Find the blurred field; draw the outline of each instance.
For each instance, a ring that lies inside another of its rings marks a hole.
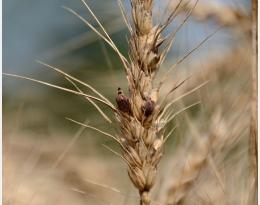
[[[153,195],[153,204],[166,204],[173,198],[183,197],[181,204],[203,204],[251,205],[254,188],[252,173],[255,169],[250,152],[250,128],[252,84],[252,63],[253,51],[251,41],[252,30],[251,9],[250,2],[242,1],[200,1],[189,21],[178,34],[178,37],[159,75],[163,74],[167,68],[191,50],[207,35],[219,25],[224,27],[201,48],[196,51],[174,70],[169,82],[163,87],[162,96],[175,84],[192,75],[190,79],[173,94],[174,100],[205,82],[202,87],[182,98],[173,105],[175,113],[194,102],[201,103],[179,114],[168,129],[177,125],[177,129],[170,137],[165,148],[165,154],[161,163],[159,173]],[[119,128],[107,124],[95,108],[83,98],[27,81],[3,77],[3,201],[4,205],[87,204],[138,204],[139,197],[127,176],[126,167],[122,160],[105,148],[103,144],[119,149],[111,140],[102,135],[72,123],[64,118],[68,117],[89,124],[111,133],[116,133]],[[28,12],[27,17],[19,19],[26,22],[40,10],[40,1],[26,1],[23,6],[18,1],[12,0],[12,6],[5,0],[4,15],[4,53],[3,57],[4,63],[3,72],[16,73],[53,83],[66,87],[71,87],[67,81],[55,73],[34,62],[36,58],[55,66],[92,85],[114,102],[117,87],[126,88],[124,73],[116,56],[99,38],[71,14],[55,10],[64,4],[76,9],[89,20],[89,15],[79,1],[67,2],[56,1],[49,12],[55,21],[52,28],[47,26],[50,19],[43,21],[42,26],[45,33],[34,38],[30,51],[30,29],[37,23],[32,21],[27,34],[25,30],[21,36],[12,34],[12,27],[18,24],[17,31],[23,27],[18,22],[19,14],[10,17],[17,8],[22,13]],[[127,32],[116,2],[111,0],[104,2],[89,1],[91,5],[122,52],[127,55]],[[14,40],[18,42],[27,43],[24,56],[26,62],[20,57],[21,47],[14,52],[16,45],[11,45]],[[166,5],[157,2],[158,19],[163,16],[163,10]],[[110,117],[114,115],[101,105]],[[66,19],[57,19],[60,14]],[[169,3],[168,9],[175,7]],[[37,14],[37,19],[45,13]],[[48,10],[47,2],[43,7]],[[45,36],[49,31],[52,35]],[[213,139],[208,143],[209,136]],[[34,46],[34,41],[40,43]]]

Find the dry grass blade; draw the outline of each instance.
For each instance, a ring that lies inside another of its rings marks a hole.
[[[176,90],[182,85],[189,79],[192,77],[191,76],[187,77],[187,78],[183,80],[171,89],[166,95],[167,98],[172,92],[174,92]]]
[[[124,193],[117,188],[113,187],[110,185],[98,183],[92,180],[88,179],[84,179],[85,182],[89,183],[94,185],[105,189],[108,190],[112,191],[126,197],[138,198],[140,196],[136,195],[129,195],[128,193]],[[106,149],[108,148],[106,147],[105,147]]]
[[[51,168],[52,169],[56,168],[58,165],[62,160],[71,148],[81,135],[84,131],[85,129],[86,128],[82,126],[82,127],[79,128],[79,129],[72,138],[71,140],[64,150],[53,164]],[[87,120],[85,120],[84,124],[87,123]]]
[[[98,95],[109,103],[111,102],[106,98],[99,92],[94,88],[88,84],[72,76],[58,68],[43,62],[39,60],[36,60],[36,62],[48,68],[52,69],[57,72],[61,74],[70,79],[74,80],[76,82],[80,83],[80,84],[85,86]]]
[[[111,119],[104,113],[101,109],[94,101],[87,97],[85,97],[97,110],[103,117],[107,122],[112,123]],[[84,93],[73,81],[66,77],[65,77],[80,93]]]
[[[162,29],[166,28],[174,19],[176,16],[177,11],[182,3],[183,1],[184,0],[180,0],[175,7],[167,19],[165,23],[162,24]],[[169,0],[168,5],[169,7],[170,2]]]
[[[75,36],[58,45],[51,47],[53,48],[48,49],[41,54],[41,58],[44,59],[48,59],[48,61],[51,61],[52,59],[56,59],[66,55],[67,54],[91,44],[100,41],[100,37],[94,32],[91,29],[81,34]],[[124,29],[124,25],[120,19],[116,18],[107,23],[107,32],[111,35],[121,31]]]
[[[175,37],[177,36],[169,36],[168,39],[169,43],[167,45],[163,50],[162,55],[162,59],[161,57],[160,62],[164,62],[166,58],[166,57],[173,45],[176,39]]]
[[[169,118],[166,122],[165,125],[169,123],[171,121],[178,115],[183,112],[189,109],[190,108],[200,104],[202,102],[199,101],[197,102],[192,104],[184,108],[177,112],[173,115],[170,117]]]
[[[118,0],[118,4],[123,18],[126,25],[130,33],[134,32],[133,31],[131,27],[131,25],[129,19],[127,15],[127,13],[123,4],[122,0]]]
[[[93,26],[85,19],[75,11],[73,9],[63,6],[63,8],[76,16],[81,20],[89,27],[99,36],[117,53],[126,70],[128,69],[127,62],[126,58],[122,55],[114,44],[114,43],[109,40],[111,39],[108,39],[103,35]]]
[[[179,125],[177,125],[173,127],[165,137],[163,143],[164,144],[165,144],[171,135],[176,129],[178,126]]]
[[[117,193],[122,194],[120,190],[116,188],[109,185],[98,183],[89,179],[84,179],[85,182],[98,186],[103,188],[106,189],[110,190]]]
[[[101,145],[111,152],[122,159],[123,159],[123,160],[126,164],[128,166],[132,167],[132,166],[128,160],[120,154],[108,146],[104,144]]]
[[[188,20],[190,17],[193,11],[197,5],[199,1],[200,0],[196,0],[194,4],[190,10],[189,11],[185,18],[182,22],[173,33],[175,35],[183,26]]]
[[[169,108],[175,103],[184,97],[185,97],[196,91],[207,84],[209,81],[210,80],[206,81],[196,87],[185,93],[176,98],[166,105],[163,109],[162,114],[161,112],[160,117],[162,117]],[[162,104],[161,106],[163,106]]]
[[[46,85],[50,87],[51,87],[68,92],[68,93],[72,93],[80,96],[84,96],[97,101],[102,103],[110,108],[114,111],[118,111],[117,110],[113,105],[111,105],[105,101],[96,97],[82,93],[66,88],[53,84],[38,80],[31,78],[18,75],[13,74],[3,73],[3,75],[8,76],[14,77],[31,81],[36,82],[40,84]]]
[[[114,136],[99,129],[88,125],[82,123],[74,120],[70,118],[65,118],[68,120],[74,123],[85,127],[96,131],[104,135],[109,137],[117,142],[122,146],[122,144],[118,138]]]
[[[82,2],[88,10],[92,16],[96,21],[102,30],[105,34],[107,38],[112,43],[115,48],[117,48],[115,44],[110,37],[103,26],[100,22],[96,16],[90,8],[86,2],[87,1],[81,0]]]
[[[193,6],[190,10],[185,18],[177,28],[170,34],[165,38],[169,41],[167,46],[165,47],[163,52],[161,61],[164,61],[166,57],[167,54],[171,48],[174,42],[175,38],[175,37],[177,33],[183,26],[187,21],[191,15],[193,10],[196,6],[199,0],[196,0],[195,4]],[[177,14],[169,18],[163,26],[162,25],[161,31],[163,31],[174,19],[177,15]],[[182,1],[183,0],[181,0],[177,6],[176,8],[178,9]],[[176,11],[175,10],[172,14],[176,13]]]
[[[183,80],[179,83],[176,85],[169,91],[168,92],[164,97],[161,103],[161,104],[165,104],[164,103],[168,98],[171,93],[172,93],[184,84],[187,80],[191,78],[191,76],[187,77],[187,78]]]
[[[217,28],[214,32],[213,32],[202,40],[198,45],[191,50],[184,56],[180,59],[173,65],[171,66],[162,78],[163,79],[159,82],[158,89],[160,89],[163,84],[170,75],[170,74],[173,70],[177,66],[181,63],[195,51],[199,48],[207,41],[217,33],[222,27]]]
[[[128,61],[126,59],[121,53],[118,49],[117,47],[111,38],[108,34],[106,30],[100,22],[96,16],[93,12],[88,5],[85,0],[81,0],[91,14],[98,24],[102,30],[105,34],[106,36],[114,47],[116,51],[122,59],[124,62],[125,67],[127,68]]]
[[[105,97],[99,92],[94,88],[88,84],[72,76],[61,70],[56,67],[50,65],[41,61],[37,60],[35,61],[40,64],[46,66],[44,67],[50,68],[61,74],[70,79],[74,80],[76,82],[80,83],[82,85],[86,86],[88,88],[104,100],[108,103],[112,105],[112,103]]]

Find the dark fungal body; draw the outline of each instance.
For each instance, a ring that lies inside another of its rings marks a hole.
[[[118,88],[116,100],[117,105],[119,110],[122,112],[127,114],[132,115],[132,111],[130,102],[128,98],[128,97],[125,96],[121,88]]]

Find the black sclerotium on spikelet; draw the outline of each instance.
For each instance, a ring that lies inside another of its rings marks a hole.
[[[155,106],[155,102],[150,98],[152,97],[148,97],[148,99],[146,101],[144,106],[143,107],[144,116],[147,117],[148,117],[153,113]]]
[[[118,88],[116,100],[118,108],[120,111],[129,115],[132,115],[131,105],[129,100],[127,96],[125,96],[121,88]]]

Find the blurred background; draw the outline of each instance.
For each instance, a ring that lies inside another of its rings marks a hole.
[[[168,141],[157,180],[158,188],[154,190],[154,204],[162,204],[168,196],[168,188],[178,180],[187,156],[200,156],[198,142],[206,136],[214,135],[216,139],[212,145],[209,165],[202,165],[203,174],[197,173],[194,181],[185,192],[186,204],[221,204],[250,204],[251,170],[249,151],[250,101],[251,92],[252,40],[251,2],[247,0],[200,0],[189,19],[178,33],[175,42],[162,67],[159,76],[178,60],[184,56],[217,28],[223,26],[215,35],[174,70],[162,90],[162,96],[176,83],[191,75],[193,76],[171,97],[174,99],[195,88],[204,82],[209,81],[206,85],[184,97],[174,105],[175,112],[199,100],[199,105],[180,113],[168,128],[169,130],[177,124],[177,128]],[[121,160],[101,144],[105,144],[117,149],[113,142],[100,134],[83,128],[66,120],[67,117],[86,123],[111,133],[116,133],[118,128],[107,123],[91,104],[84,98],[35,83],[10,77],[3,77],[3,153],[4,173],[3,178],[4,204],[118,204],[136,204],[139,197],[127,176],[126,167]],[[90,84],[115,103],[116,89],[121,86],[125,91],[127,86],[122,65],[113,50],[81,21],[61,6],[65,6],[75,10],[95,26],[99,27],[80,0],[23,0],[3,0],[3,72],[28,76],[65,87],[73,88],[62,76],[36,62],[37,59],[54,66]],[[123,54],[128,55],[127,39],[129,35],[116,0],[97,1],[87,0],[89,4]],[[178,2],[169,0],[155,0],[155,22],[160,22],[174,9]],[[179,9],[179,16],[165,32],[165,36],[178,26],[195,1],[192,0]],[[101,105],[102,109],[112,118],[114,114]],[[126,1],[126,9],[130,15],[129,1]]]

